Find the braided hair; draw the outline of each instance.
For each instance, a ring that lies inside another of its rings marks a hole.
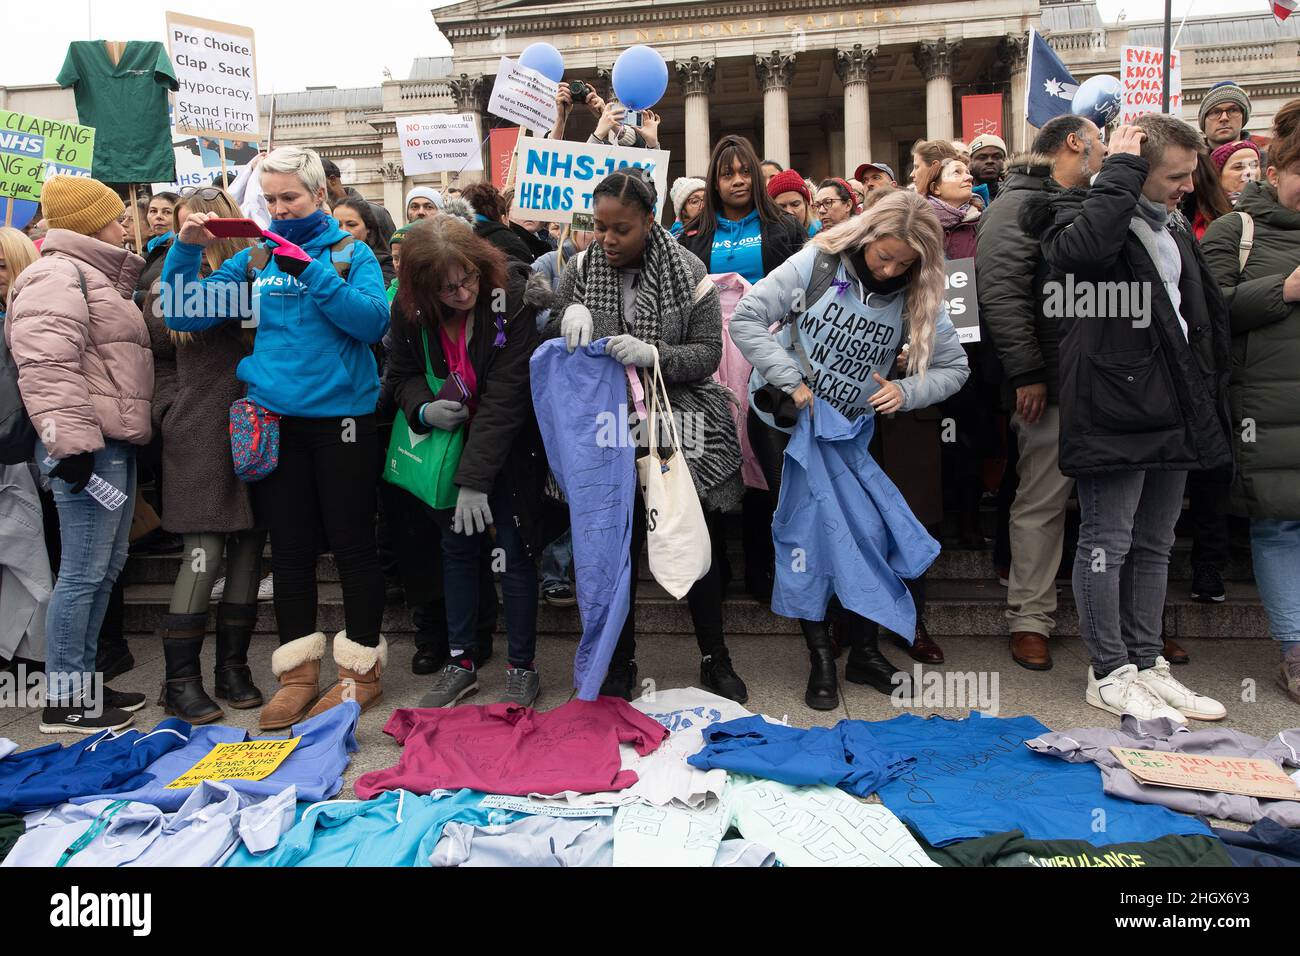
[[[657,203],[656,188],[652,175],[643,167],[629,166],[606,176],[595,188],[592,195],[593,206],[600,196],[609,196],[624,204],[635,204],[641,206],[647,214],[653,215]]]

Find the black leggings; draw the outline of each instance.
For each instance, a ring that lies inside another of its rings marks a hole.
[[[384,609],[385,591],[375,538],[376,490],[379,473],[375,415],[338,418],[282,417],[279,464],[269,476],[253,485],[259,515],[264,515],[269,526],[275,582],[274,603],[281,645],[317,631],[317,597],[316,563],[322,532],[335,557],[341,582],[347,638],[370,648],[379,644]]]

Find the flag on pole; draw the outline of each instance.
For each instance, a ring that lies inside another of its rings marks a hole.
[[[1026,115],[1028,122],[1036,127],[1040,127],[1053,118],[1070,112],[1073,98],[1079,85],[1044,38],[1035,30],[1031,30],[1027,68],[1028,80]]]
[[[1272,0],[1272,10],[1275,17],[1279,20],[1285,20],[1300,4],[1300,0]]]

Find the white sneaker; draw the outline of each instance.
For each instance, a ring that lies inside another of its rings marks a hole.
[[[267,574],[259,583],[257,601],[272,601],[274,596],[273,583],[273,574]]]
[[[1226,708],[1219,701],[1194,692],[1173,677],[1170,672],[1170,665],[1163,656],[1158,656],[1153,667],[1138,671],[1137,680],[1146,686],[1167,704],[1188,718],[1205,721],[1217,721],[1226,717]]]
[[[215,602],[220,602],[224,594],[226,582],[226,577],[221,577],[215,582],[211,592],[210,599]]]
[[[1085,699],[1088,704],[1116,715],[1131,715],[1142,720],[1167,718],[1179,724],[1186,723],[1183,714],[1170,706],[1150,687],[1138,678],[1139,671],[1134,664],[1122,666],[1098,681],[1091,667],[1088,668],[1088,682]]]

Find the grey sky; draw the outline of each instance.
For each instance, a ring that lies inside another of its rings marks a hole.
[[[446,55],[451,51],[436,31],[430,9],[446,5],[446,0],[382,0],[366,3],[319,0],[308,3],[266,2],[232,5],[186,0],[53,0],[20,4],[12,0],[4,54],[0,59],[0,85],[26,85],[52,82],[61,67],[69,41],[89,39],[110,40],[147,39],[164,40],[164,12],[169,9],[202,17],[237,22],[255,29],[260,93],[301,90],[309,86],[373,86],[382,82],[385,67],[398,79],[405,79],[414,57]],[[1161,18],[1164,0],[1098,0],[1099,9],[1108,21],[1125,11],[1129,22]],[[1190,0],[1195,14],[1235,12],[1268,12],[1269,0]],[[1188,7],[1189,0],[1173,0],[1175,22]]]

